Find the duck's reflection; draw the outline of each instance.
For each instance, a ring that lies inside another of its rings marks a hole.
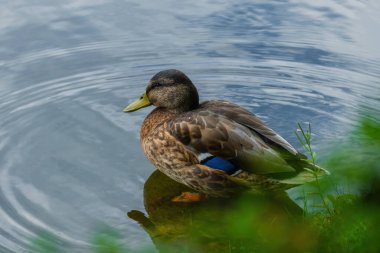
[[[160,252],[245,252],[249,249],[254,249],[257,245],[257,238],[268,234],[272,228],[275,235],[281,229],[288,228],[298,217],[302,216],[302,209],[298,206],[284,193],[271,197],[260,197],[248,195],[232,198],[206,199],[200,202],[190,203],[172,203],[171,198],[191,189],[174,181],[156,169],[144,184],[144,203],[148,217],[140,211],[134,210],[129,212],[128,216],[139,223],[150,236]]]

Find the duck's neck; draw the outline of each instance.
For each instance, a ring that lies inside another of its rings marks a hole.
[[[140,131],[140,140],[143,141],[150,133],[154,128],[165,121],[166,121],[178,114],[178,112],[173,111],[162,108],[156,108],[145,118]]]

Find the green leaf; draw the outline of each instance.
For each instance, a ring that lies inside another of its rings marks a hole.
[[[312,153],[312,158],[313,164],[316,160],[316,153],[314,150]]]

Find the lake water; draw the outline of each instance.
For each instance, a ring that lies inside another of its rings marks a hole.
[[[380,4],[379,0],[271,1],[190,1],[186,3],[166,0],[157,2],[143,0],[130,1],[76,0],[59,1],[39,0],[1,1],[0,18],[0,252],[27,252],[31,239],[44,231],[53,235],[61,246],[73,252],[87,252],[94,231],[99,227],[110,226],[119,231],[126,245],[135,248],[142,244],[151,244],[150,237],[132,220],[127,217],[127,212],[134,209],[144,211],[143,184],[155,168],[145,158],[139,146],[139,126],[151,107],[128,115],[121,112],[122,108],[141,94],[152,75],[163,69],[176,68],[186,73],[198,87],[202,100],[225,99],[240,104],[258,115],[296,147],[300,148],[294,133],[298,122],[311,122],[315,138],[314,144],[321,160],[326,154],[326,146],[345,137],[361,113],[379,114],[380,102]]]

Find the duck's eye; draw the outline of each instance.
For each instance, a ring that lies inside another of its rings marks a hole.
[[[158,83],[154,83],[151,85],[151,89],[155,88],[161,85]]]

